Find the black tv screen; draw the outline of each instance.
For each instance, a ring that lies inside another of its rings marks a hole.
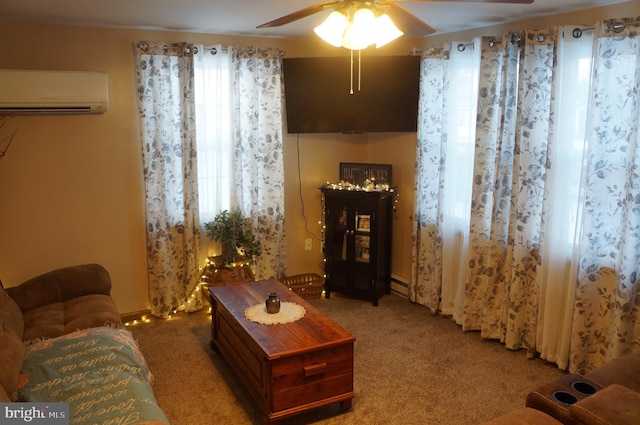
[[[350,94],[352,73],[350,57],[326,57],[284,58],[283,65],[287,125],[288,133],[317,133],[402,132],[415,132],[417,128],[420,64],[420,58],[416,56],[368,56],[362,55],[360,66],[360,91],[358,91],[358,56],[354,53],[353,72],[353,94]]]

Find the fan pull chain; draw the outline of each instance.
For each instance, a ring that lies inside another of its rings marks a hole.
[[[353,50],[350,50],[350,95],[352,95],[354,94],[353,87]]]
[[[350,50],[350,70],[351,74],[350,79],[350,95],[354,95],[353,85],[354,75],[354,71],[353,67],[354,65],[353,50]],[[358,91],[361,91],[361,50],[358,50]]]
[[[362,90],[361,89],[361,50],[359,50],[358,53],[358,91]]]

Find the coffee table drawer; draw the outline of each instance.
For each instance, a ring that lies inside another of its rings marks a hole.
[[[273,410],[274,412],[346,394],[353,393],[353,342],[342,345],[290,357],[274,360],[272,366],[272,375],[271,379]]]

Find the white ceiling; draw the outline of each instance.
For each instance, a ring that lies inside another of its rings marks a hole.
[[[12,22],[28,22],[107,27],[148,29],[265,37],[314,37],[312,28],[320,23],[330,12],[325,11],[279,28],[256,29],[256,26],[320,2],[324,0],[124,0],[0,0],[0,20]],[[493,25],[530,18],[625,2],[624,0],[536,0],[531,4],[522,5],[491,3],[465,3],[428,0],[422,2],[409,0],[399,3],[434,28],[438,34]]]

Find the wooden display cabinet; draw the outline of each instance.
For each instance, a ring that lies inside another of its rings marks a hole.
[[[332,291],[343,293],[359,298],[371,300],[374,306],[378,305],[379,298],[384,294],[390,294],[392,215],[395,190],[341,190],[323,186],[321,190],[324,198],[325,248],[325,295],[328,299]]]

